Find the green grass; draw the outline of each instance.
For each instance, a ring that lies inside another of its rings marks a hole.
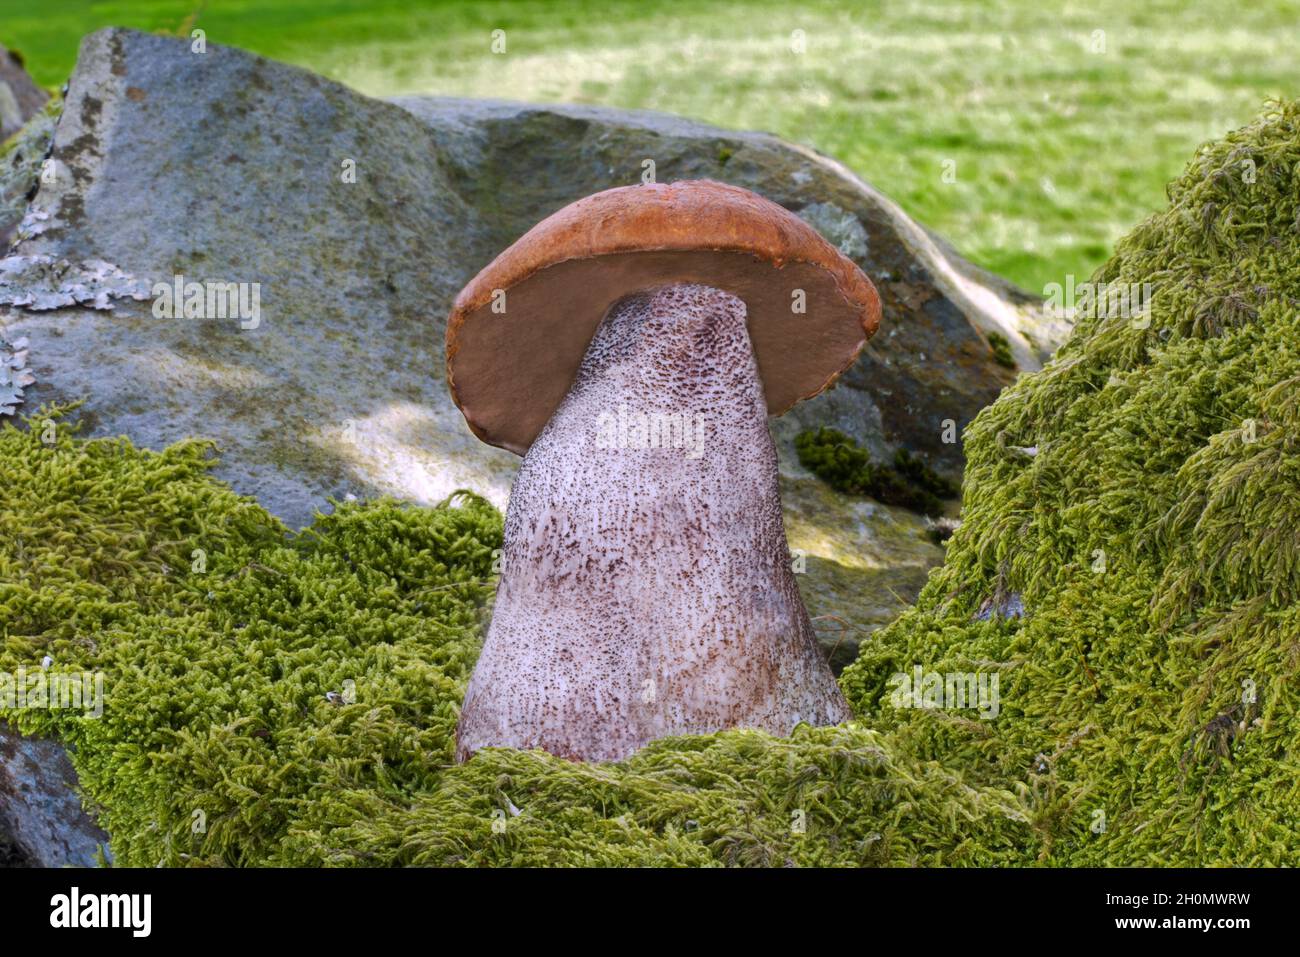
[[[373,95],[407,92],[597,103],[671,111],[732,127],[767,129],[832,154],[866,177],[975,261],[1035,291],[1070,274],[1086,278],[1128,227],[1162,205],[1165,185],[1197,145],[1248,122],[1268,96],[1299,94],[1294,48],[1300,3],[1264,0],[1230,10],[1204,0],[1070,4],[1061,9],[1039,2],[846,4],[832,0],[721,3],[624,0],[551,4],[541,2],[405,3],[395,0],[211,0],[197,18],[210,38],[311,68]],[[89,4],[57,0],[0,0],[0,41],[22,50],[39,81],[56,86],[68,75],[80,35],[108,23],[174,31],[197,5],[192,0]],[[506,30],[507,53],[490,52],[490,30]],[[805,31],[806,53],[791,53],[791,31]],[[1105,53],[1091,50],[1095,30],[1105,30]],[[944,182],[949,161],[956,181]]]

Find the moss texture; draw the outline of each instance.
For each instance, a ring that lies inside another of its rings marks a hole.
[[[124,864],[1111,864],[1295,864],[1300,811],[1300,453],[1300,105],[1285,104],[1200,154],[1170,190],[1171,206],[1125,238],[1096,281],[1154,283],[1150,323],[1114,317],[1086,321],[1047,369],[1021,378],[968,428],[964,520],[916,606],[871,639],[841,678],[858,720],[778,739],[744,730],[657,742],[620,765],[575,765],[533,752],[485,750],[464,766],[449,765],[454,716],[477,650],[501,517],[471,494],[426,510],[387,501],[343,505],[298,535],[207,476],[211,450],[194,442],[152,454],[120,440],[78,441],[64,425],[0,429],[0,668],[31,667],[48,653],[55,669],[102,668],[109,704],[99,721],[61,712],[18,711],[21,726],[61,735]],[[894,675],[919,667],[936,673],[998,673],[1001,711],[990,721],[970,711],[895,708],[889,692]],[[194,548],[206,550],[206,570],[194,571]]]
[[[1010,342],[1004,335],[996,332],[991,332],[986,335],[995,360],[999,364],[1007,368],[1016,369],[1016,363],[1012,354]]]
[[[55,672],[103,671],[107,704],[99,720],[68,710],[22,710],[10,713],[24,731],[55,734],[70,744],[83,788],[99,812],[118,860],[128,864],[200,862],[250,864],[279,860],[288,830],[328,829],[330,815],[357,794],[394,797],[432,786],[449,757],[460,696],[478,652],[481,615],[492,590],[493,550],[500,546],[500,513],[478,497],[464,494],[437,508],[411,508],[388,501],[348,504],[294,537],[253,501],[234,494],[206,474],[213,461],[206,443],[183,443],[158,454],[135,449],[125,440],[77,441],[55,416],[33,417],[30,430],[0,429],[0,671],[34,670],[47,654]]]
[[[869,496],[887,504],[902,506],[932,517],[942,515],[944,498],[955,498],[960,492],[956,485],[938,475],[921,460],[904,449],[897,449],[892,465],[872,464],[868,452],[839,430],[823,427],[801,433],[796,437],[795,448],[801,464],[838,491],[849,494]]]
[[[1300,536],[1300,104],[1276,104],[1255,124],[1203,149],[1169,190],[1170,206],[1124,238],[1095,281],[1154,284],[1150,321],[1117,316],[1085,321],[1042,373],[1022,377],[968,428],[964,521],[918,602],[846,671],[842,680],[861,717],[915,757],[934,756],[964,770],[967,783],[995,782],[1024,796],[1047,861],[1076,864],[1276,864],[1300,861]],[[896,712],[883,692],[889,675],[918,662],[940,672],[998,670],[1003,711],[989,733],[980,733],[937,712]],[[973,621],[983,604],[1015,594],[1027,612],[1011,621]]]

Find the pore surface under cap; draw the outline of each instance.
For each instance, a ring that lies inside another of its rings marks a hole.
[[[680,283],[702,284],[723,290],[743,300],[769,414],[779,415],[798,402],[820,392],[851,364],[879,323],[880,305],[875,289],[863,273],[798,216],[747,190],[707,180],[616,188],[598,193],[565,207],[533,228],[478,274],[457,297],[447,328],[448,383],[473,432],[486,442],[523,454],[565,396],[599,323],[613,303],[629,293]]]

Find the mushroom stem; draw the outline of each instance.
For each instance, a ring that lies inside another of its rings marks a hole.
[[[746,726],[785,736],[800,722],[821,725],[846,720],[849,709],[820,651],[793,576],[780,505],[776,451],[768,430],[764,396],[740,298],[706,285],[676,284],[627,296],[608,309],[566,397],[528,451],[510,497],[496,604],[483,651],[467,690],[458,730],[458,760],[485,746],[537,748],[574,760],[619,760],[657,737]]]

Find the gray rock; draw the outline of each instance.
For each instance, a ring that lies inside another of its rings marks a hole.
[[[51,101],[14,134],[0,145],[0,251],[7,250],[38,186],[45,159],[49,154],[60,105],[60,101]]]
[[[1006,335],[1021,368],[1036,368],[1057,338],[1033,299],[966,262],[839,163],[766,134],[727,131],[682,118],[637,111],[432,98],[369,99],[307,72],[213,45],[197,54],[186,40],[108,29],[85,39],[54,139],[50,169],[25,216],[13,254],[0,270],[0,336],[27,348],[0,348],[0,368],[11,368],[7,407],[82,399],[88,435],[123,434],[154,448],[194,434],[214,437],[223,451],[218,474],[293,524],[305,524],[329,496],[389,494],[429,503],[467,486],[504,505],[516,458],[477,442],[448,398],[443,373],[443,332],[449,301],[469,277],[537,221],[569,202],[600,189],[639,181],[649,158],[660,180],[709,177],[748,187],[796,210],[860,263],[881,290],[882,329],[838,386],[775,421],[792,546],[813,559],[800,579],[810,603],[864,633],[893,614],[942,554],[912,513],[834,495],[798,466],[791,440],[803,428],[832,424],[884,458],[900,443],[919,451],[950,477],[960,473],[960,445],[946,442],[1010,380],[983,338],[992,330]],[[257,320],[160,318],[140,292],[179,277],[191,282],[244,283]]]
[[[112,264],[99,260],[89,260],[78,264],[45,256],[12,255],[0,261],[0,305],[16,305],[33,312],[57,309],[66,306],[78,305],[101,310],[111,309],[113,299],[129,297],[139,301],[149,298],[149,285],[138,278],[126,275]]]
[[[861,222],[854,214],[831,203],[813,202],[804,207],[798,214],[815,228],[844,255],[859,263],[868,261],[869,237]]]
[[[26,72],[22,58],[15,52],[0,46],[0,142],[6,140],[39,111],[49,98],[49,94],[35,84]]]
[[[955,479],[963,466],[960,444],[943,440],[949,419],[958,433],[1015,375],[994,361],[986,336],[995,332],[1007,337],[1019,370],[1037,370],[1064,338],[1065,324],[1045,319],[1040,300],[962,259],[944,242],[907,217],[898,206],[834,160],[767,134],[728,131],[676,116],[591,106],[548,106],[429,97],[401,97],[393,100],[430,124],[460,193],[491,228],[490,240],[475,261],[480,266],[547,214],[592,191],[638,182],[646,160],[654,160],[657,180],[712,178],[749,188],[797,212],[865,270],[880,291],[883,313],[880,331],[836,389],[800,406],[774,424],[788,461],[793,434],[814,424],[835,424],[883,457],[900,444],[921,452],[938,470]]]
[[[1009,620],[1024,617],[1026,612],[1022,597],[1018,592],[1005,592],[988,597],[981,604],[974,616],[974,620],[981,621],[988,621],[995,617]]]
[[[63,748],[53,741],[22,736],[0,721],[0,863],[10,866],[25,865],[42,867],[96,866],[101,846],[106,845],[107,837],[93,822],[83,809],[75,792],[76,776]]]
[[[40,167],[53,133],[53,111],[44,110],[50,95],[34,84],[25,71],[21,58],[14,52],[0,46],[0,251],[6,250],[13,236],[14,229],[35,188]]]

